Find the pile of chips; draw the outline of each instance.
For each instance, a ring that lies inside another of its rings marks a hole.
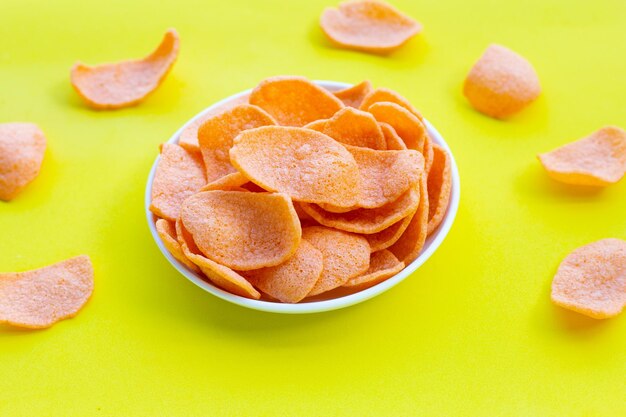
[[[405,98],[390,89],[374,89],[368,81],[338,92],[329,91],[302,77],[287,76],[265,79],[249,94],[212,110],[181,132],[178,144],[168,143],[162,146],[152,186],[151,210],[157,218],[156,228],[164,244],[174,257],[194,272],[201,273],[213,284],[234,294],[249,298],[294,303],[314,297],[330,298],[366,289],[393,276],[418,257],[428,235],[437,229],[446,212],[451,190],[451,164],[448,152],[431,141],[421,115]]]

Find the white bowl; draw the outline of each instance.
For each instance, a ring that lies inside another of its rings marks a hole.
[[[155,172],[159,157],[155,161],[150,172],[146,188],[145,199],[145,210],[151,234],[160,250],[167,259],[182,275],[202,289],[222,299],[241,306],[262,311],[289,314],[301,314],[328,311],[350,306],[362,302],[378,295],[393,287],[417,270],[435,252],[447,235],[455,219],[458,208],[460,196],[460,182],[458,169],[451,151],[441,135],[428,121],[424,120],[429,134],[434,142],[443,147],[450,154],[452,173],[451,195],[448,208],[442,222],[436,231],[428,237],[419,257],[394,276],[374,286],[356,293],[331,299],[319,301],[302,302],[297,304],[289,304],[260,300],[255,300],[235,295],[213,285],[175,259],[165,247],[156,230],[155,224],[156,218],[149,209],[151,197],[151,190]],[[177,144],[180,133],[190,124],[215,107],[250,93],[250,89],[217,102],[198,114],[181,127],[167,142]],[[319,85],[332,91],[343,89],[351,86],[350,84],[330,81],[314,81]]]

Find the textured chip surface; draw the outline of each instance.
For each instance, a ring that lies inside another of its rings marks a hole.
[[[368,110],[374,103],[383,102],[388,102],[396,104],[404,108],[413,114],[421,121],[423,118],[419,111],[405,98],[395,91],[387,88],[378,88],[371,91],[368,95],[364,97],[362,102],[359,108],[362,110]]]
[[[383,123],[379,122],[382,131],[385,138],[386,144],[386,150],[405,150],[407,149],[406,145],[402,139],[397,134],[395,130],[392,126],[387,123]]]
[[[364,274],[351,279],[343,285],[345,287],[357,290],[363,290],[384,281],[400,272],[405,267],[404,263],[400,261],[389,251],[385,249],[371,254],[369,269]]]
[[[406,109],[397,104],[388,102],[379,102],[369,106],[368,111],[380,122],[387,123],[392,126],[399,137],[401,137],[408,149],[413,149],[423,153],[424,144],[426,133],[425,127],[422,123],[416,116]]]
[[[344,144],[380,150],[386,149],[386,142],[382,131],[375,118],[369,113],[351,107],[347,107],[342,109],[325,122],[322,132],[323,133]],[[310,123],[306,128],[312,128]]]
[[[190,269],[195,272],[200,272],[199,268],[185,256],[178,240],[177,239],[177,233],[173,222],[163,219],[158,219],[155,224],[158,234],[167,250],[170,252],[173,257]]]
[[[249,183],[249,179],[239,172],[237,171],[226,175],[216,180],[209,183],[203,187],[202,187],[200,191],[222,190],[226,190],[235,187],[240,187],[248,183]]]
[[[49,327],[61,320],[73,317],[81,310],[91,296],[94,286],[94,273],[92,264],[88,256],[83,255],[32,271],[13,273],[0,273],[0,323],[4,323],[19,327],[38,329]]]
[[[451,192],[451,163],[449,155],[443,148],[438,145],[433,146],[434,155],[432,167],[428,175],[428,197],[429,203],[428,226],[428,235],[430,235],[439,225],[443,219],[447,210]]]
[[[389,247],[399,240],[402,235],[409,225],[415,213],[412,213],[404,218],[379,232],[372,234],[363,235],[368,241],[372,252],[380,251]]]
[[[366,80],[362,82],[351,87],[346,88],[332,93],[343,102],[345,106],[359,108],[363,100],[373,89],[372,85],[370,81]]]
[[[626,240],[610,238],[600,240],[581,247],[570,253],[560,264],[552,283],[552,301],[557,305],[597,319],[613,317],[620,313],[626,304]]]

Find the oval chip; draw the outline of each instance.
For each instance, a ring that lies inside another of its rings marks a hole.
[[[369,113],[350,107],[346,107],[337,112],[333,117],[325,121],[323,133],[344,144],[373,149],[382,150],[386,149],[386,142],[382,131],[375,118]],[[312,124],[305,126],[310,129]]]
[[[451,192],[451,163],[449,155],[443,148],[438,145],[433,146],[434,155],[432,167],[428,175],[428,199],[429,203],[428,224],[428,236],[440,225],[447,210]]]
[[[390,251],[385,249],[371,254],[369,269],[364,274],[351,279],[342,286],[358,291],[359,291],[369,288],[382,282],[395,275],[405,267],[405,264],[397,259]]]
[[[343,102],[345,106],[356,108],[360,108],[360,106],[364,98],[371,92],[373,88],[371,82],[366,80],[362,82],[351,87],[346,88],[338,91],[334,91],[333,94]]]
[[[419,119],[408,110],[395,103],[385,102],[375,103],[367,109],[379,122],[387,123],[393,127],[398,136],[400,136],[408,149],[413,149],[423,153],[426,133],[425,127]]]

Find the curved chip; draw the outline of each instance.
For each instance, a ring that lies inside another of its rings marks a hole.
[[[265,79],[251,92],[249,102],[254,105],[259,106],[272,116],[280,125],[301,127],[316,120],[331,117],[345,105],[331,93],[323,88],[316,85],[304,77],[290,76],[279,76]]]
[[[595,186],[605,186],[619,181],[626,172],[626,132],[618,127],[609,126],[601,129],[587,137],[560,147],[550,152],[538,155],[540,161],[550,177],[558,181],[569,184]]]
[[[88,256],[83,255],[32,271],[13,273],[0,273],[0,322],[18,327],[37,329],[49,327],[58,322],[75,316],[87,302],[93,292],[94,284],[94,273],[92,264]]]
[[[172,256],[194,272],[199,272],[199,268],[185,256],[177,239],[177,235],[174,224],[168,220],[162,219],[158,219],[155,224],[158,234],[167,250],[172,254]]]
[[[373,88],[371,82],[366,80],[362,82],[351,87],[346,88],[332,93],[343,102],[345,106],[356,108],[360,108],[360,106],[364,98],[371,92]]]
[[[626,305],[626,240],[609,238],[600,240],[581,247],[570,253],[561,263],[553,280],[551,298],[556,305],[572,310],[596,319],[608,318],[618,315]]]
[[[184,255],[190,260],[196,264],[209,280],[215,285],[231,293],[248,298],[257,299],[261,297],[260,293],[243,277],[228,267],[216,263],[202,255],[189,232],[185,228],[179,219],[176,223],[176,229],[179,242]]]
[[[418,187],[413,187],[407,191],[396,200],[379,208],[367,209],[361,208],[343,213],[335,213],[324,210],[319,205],[303,203],[301,205],[302,209],[319,223],[323,225],[345,231],[363,234],[373,234],[383,230],[415,211],[420,201],[420,193]]]
[[[237,171],[223,176],[216,180],[209,183],[205,186],[200,189],[201,191],[224,190],[235,187],[240,187],[247,183],[249,183],[249,179],[239,172]]]
[[[265,293],[285,303],[297,303],[308,295],[322,274],[324,258],[321,251],[320,251],[304,239],[302,239],[298,248],[294,255],[282,264],[272,267],[255,270],[242,273],[248,281]]]
[[[343,285],[344,287],[360,291],[371,287],[390,278],[400,272],[405,267],[404,263],[400,261],[389,251],[385,249],[371,254],[369,269],[364,274],[351,279]]]
[[[419,111],[405,98],[393,90],[385,88],[377,88],[365,96],[359,108],[362,110],[368,110],[374,103],[383,102],[388,102],[396,104],[404,108],[417,117],[421,122],[423,118]]]
[[[377,233],[365,235],[363,235],[368,241],[372,252],[383,250],[394,244],[402,235],[409,225],[414,215],[414,212],[385,229]]]
[[[346,107],[337,112],[333,117],[327,120],[324,125],[323,133],[344,144],[379,150],[385,150],[386,144],[383,133],[376,120],[371,114],[351,107]]]
[[[161,43],[151,54],[142,59],[95,66],[88,66],[81,63],[75,64],[71,71],[71,84],[88,106],[98,109],[113,109],[131,106],[137,104],[144,99],[160,85],[176,60],[179,48],[179,37],[175,29],[169,29],[165,34]]]
[[[206,183],[203,163],[199,155],[191,153],[175,144],[165,143],[162,147],[152,186],[150,210],[159,217],[175,222],[179,217],[181,205],[185,199],[200,190]]]
[[[40,171],[46,147],[46,139],[43,133],[34,123],[1,123],[0,128],[0,200],[8,201],[12,199],[37,177]]]
[[[421,177],[419,184],[420,192],[419,194],[420,198],[419,205],[408,226],[400,238],[392,245],[388,249],[401,261],[407,266],[418,257],[424,245],[427,236],[429,207],[428,199],[427,180],[425,175]]]
[[[337,8],[326,8],[323,12],[320,19],[320,25],[323,31],[331,41],[340,47],[374,53],[388,53],[400,47],[422,30],[422,25],[390,5],[381,1],[365,0],[341,2]]]
[[[505,118],[521,110],[540,96],[541,89],[538,77],[532,65],[524,57],[501,45],[491,44],[471,69],[464,82],[463,93],[474,108],[484,114],[496,118]]]
[[[350,279],[363,273],[368,269],[370,258],[370,249],[367,241],[361,236],[320,226],[303,227],[303,238],[321,252],[323,256],[323,270],[319,279],[314,286],[308,296],[314,296],[341,286]]]
[[[229,191],[207,191],[198,193],[185,200],[181,212],[181,218],[184,226],[191,234],[195,243],[206,257],[232,269],[242,271],[277,265],[285,261],[294,254],[300,242],[301,236],[300,223],[292,203],[288,196],[283,194],[260,193]]]
[[[413,149],[423,153],[424,144],[426,133],[425,127],[419,119],[409,111],[395,103],[383,102],[379,103],[375,103],[367,109],[379,122],[387,123],[393,127],[399,137],[401,137],[408,149]]]
[[[330,119],[320,119],[309,123],[302,127],[304,128],[314,130],[323,133],[327,122]]]
[[[407,149],[406,145],[402,139],[397,134],[394,128],[387,123],[378,122],[385,138],[386,144],[386,150],[405,150]]]
[[[188,125],[180,134],[178,140],[179,145],[191,152],[200,152],[200,149],[198,141],[198,131],[201,125],[213,117],[221,114],[239,105],[248,104],[249,94],[244,94],[229,100],[212,108],[200,117]]]
[[[211,182],[236,171],[230,162],[229,151],[233,144],[233,139],[242,131],[259,127],[276,124],[272,117],[259,107],[247,104],[232,108],[205,121],[198,130],[198,140],[206,170],[207,180]]]
[[[438,145],[434,145],[433,149],[434,153],[432,168],[429,173],[427,182],[429,206],[428,221],[428,236],[439,226],[445,215],[448,206],[451,190],[451,162],[448,153]]]
[[[356,205],[360,196],[360,177],[357,164],[353,156],[340,143],[323,134],[306,128],[267,126],[242,132],[235,140],[230,152],[231,162],[234,167],[263,189],[285,193],[295,201],[332,204],[340,207],[350,207]]]

